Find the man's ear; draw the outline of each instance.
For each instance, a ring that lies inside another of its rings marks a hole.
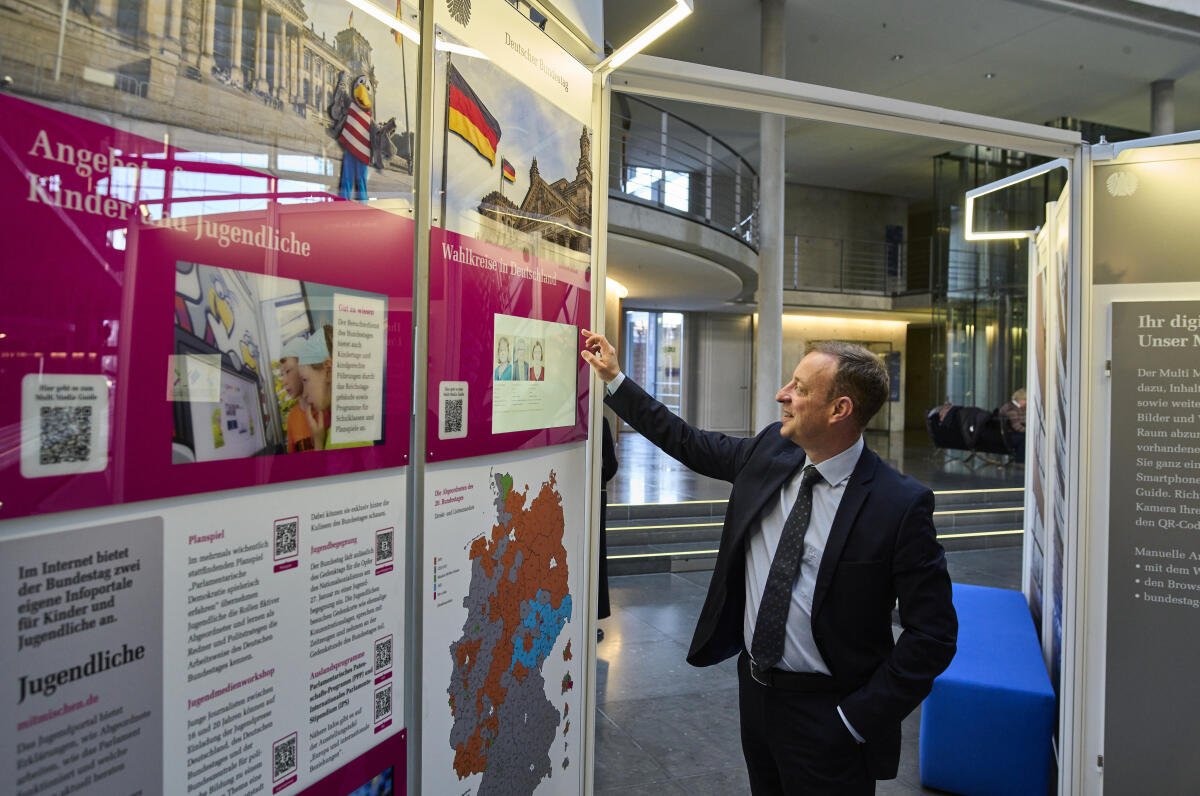
[[[832,405],[831,422],[842,422],[850,420],[853,414],[853,400],[848,396],[840,396],[834,400]]]

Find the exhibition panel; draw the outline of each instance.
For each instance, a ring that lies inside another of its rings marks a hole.
[[[391,782],[404,783],[407,737],[402,725],[405,646],[402,529],[405,505],[403,472],[394,470],[115,507],[37,520],[28,535],[0,540],[0,555],[13,565],[0,573],[5,615],[16,633],[2,637],[0,656],[13,681],[0,760],[0,773],[20,794],[76,790],[98,793],[156,792],[345,794],[390,792]]]
[[[433,195],[434,224],[430,244],[427,460],[432,462],[586,439],[589,371],[579,355],[591,308],[592,196],[592,74],[507,3],[493,3],[436,18],[439,42],[434,59],[435,125]]]
[[[3,610],[15,632],[0,641],[0,666],[11,678],[8,725],[0,734],[0,774],[18,793],[404,793],[408,767],[406,590],[412,399],[418,5],[397,3],[385,10],[331,0],[151,0],[70,4],[21,0],[0,10],[0,50],[10,82],[0,97],[0,189],[12,234],[0,259],[0,557],[11,564],[0,577]]]
[[[1190,791],[1200,772],[1195,759],[1177,752],[1196,736],[1195,722],[1174,710],[1200,698],[1190,662],[1196,656],[1200,550],[1196,533],[1200,528],[1200,290],[1194,258],[1200,241],[1194,219],[1200,163],[1200,144],[1175,142],[1193,135],[1125,143],[1095,161],[1090,199],[1093,230],[1090,361],[1093,459],[1089,475],[1089,569],[1097,576],[1089,591],[1090,654],[1101,664],[1088,671],[1087,687],[1101,705],[1087,719],[1089,749],[1103,755],[1103,766],[1092,775],[1107,793]]]
[[[594,162],[592,73],[508,2],[437,5],[433,67],[433,123],[428,295],[429,333],[420,522],[421,631],[420,790],[429,793],[580,793],[587,778],[587,663],[595,634],[590,629],[589,461],[590,371],[579,355],[592,312]]]
[[[586,499],[584,446],[579,443],[505,455],[498,463],[477,459],[431,466],[426,471],[425,540],[427,594],[424,600],[422,751],[423,793],[581,793],[586,683],[582,671],[591,641],[586,631],[588,595]]]
[[[300,27],[296,43],[322,44],[341,70],[335,82],[288,84],[281,66],[287,44],[263,5],[256,66],[242,68],[245,79],[229,84],[220,56],[207,72],[185,71],[170,80],[156,72],[129,97],[121,86],[83,91],[80,74],[45,87],[47,96],[0,97],[0,131],[9,152],[1,177],[10,222],[30,232],[14,238],[5,253],[4,362],[0,369],[1,419],[21,454],[0,460],[4,518],[400,465],[407,461],[411,381],[412,241],[412,175],[396,144],[412,145],[389,124],[363,123],[378,135],[369,170],[352,136],[361,102],[404,104],[407,94],[402,60],[390,96],[377,86],[370,52],[388,48],[379,66],[399,57],[392,30],[369,18],[361,31],[352,22],[338,34],[339,50]],[[379,172],[361,203],[335,174]],[[198,103],[254,113],[255,125],[242,128],[219,113],[193,114]],[[90,42],[93,58],[117,55]],[[311,24],[334,13],[318,4]],[[316,456],[279,455],[311,450],[326,451]],[[336,117],[348,102],[350,116]]]

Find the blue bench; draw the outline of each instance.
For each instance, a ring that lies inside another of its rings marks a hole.
[[[919,747],[920,778],[925,786],[971,796],[999,795],[1042,796],[1048,792],[1056,709],[1055,696],[1048,677],[1028,605],[1020,591],[953,584],[953,599],[959,622],[958,651],[949,668],[937,678],[922,708]]]

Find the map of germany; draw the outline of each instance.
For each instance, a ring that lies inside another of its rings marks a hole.
[[[554,771],[549,755],[563,717],[548,699],[542,669],[566,623],[571,620],[572,602],[568,581],[567,555],[563,543],[565,517],[554,471],[530,500],[532,490],[517,491],[509,474],[492,474],[496,518],[489,534],[482,534],[470,545],[470,587],[462,602],[467,611],[460,638],[449,647],[453,666],[447,699],[453,718],[449,741],[454,751],[454,770],[460,779],[482,772],[478,794],[529,794]]]

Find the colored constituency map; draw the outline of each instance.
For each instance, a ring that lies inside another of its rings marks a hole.
[[[554,771],[549,753],[563,717],[547,697],[542,668],[572,612],[572,598],[569,591],[562,502],[553,470],[530,501],[531,489],[517,491],[509,474],[493,474],[491,487],[495,496],[496,520],[489,534],[481,535],[470,545],[471,574],[469,592],[462,602],[467,611],[460,638],[450,646],[453,669],[447,693],[453,721],[449,740],[454,752],[454,769],[460,779],[482,772],[478,794],[529,794]]]

